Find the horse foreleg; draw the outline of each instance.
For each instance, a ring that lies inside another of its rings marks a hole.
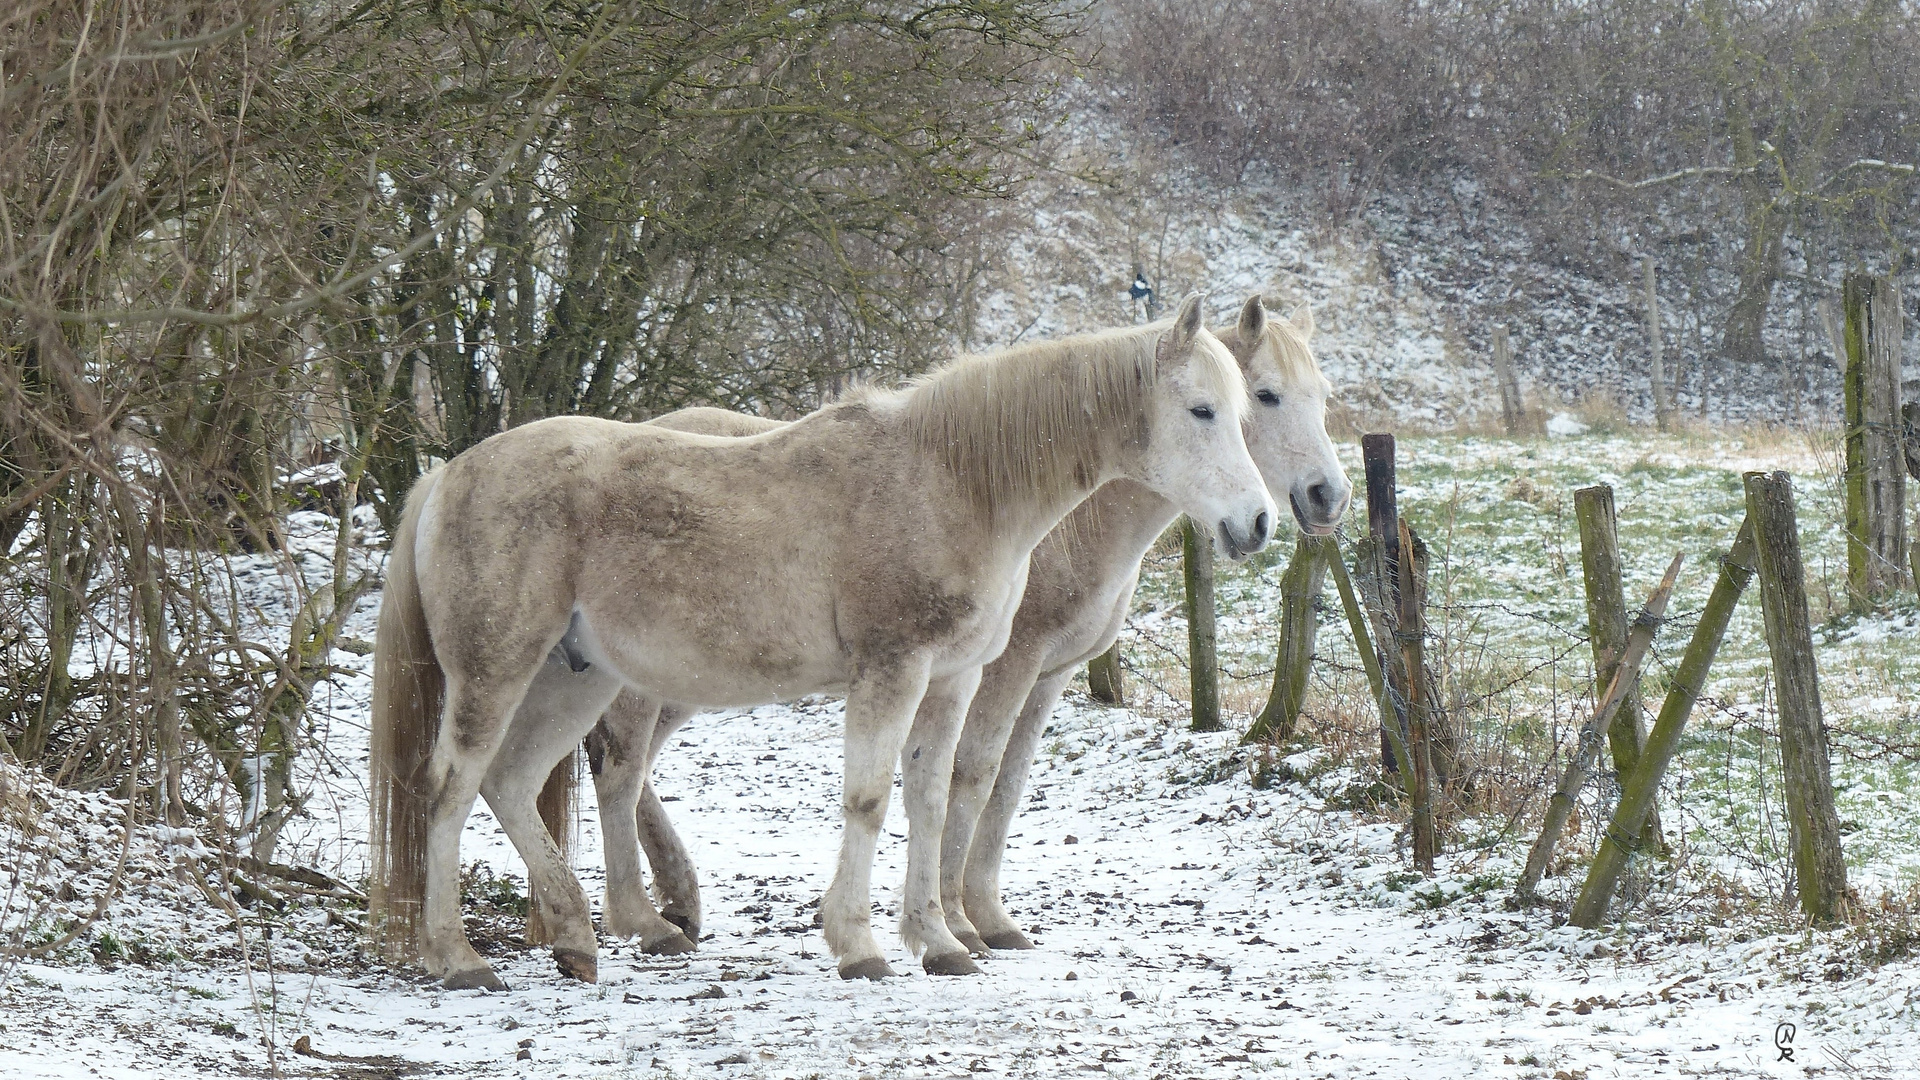
[[[928,681],[930,664],[923,658],[872,669],[857,675],[847,697],[845,731],[845,776],[843,794],[843,835],[834,879],[822,901],[823,932],[830,950],[838,957],[840,977],[879,979],[893,975],[872,935],[870,914],[871,875],[876,843],[890,796],[895,764]]]
[[[948,928],[971,952],[986,953],[990,947],[966,915],[962,880],[975,827],[999,771],[1007,743],[1021,709],[1038,676],[1039,668],[1026,649],[1012,649],[983,669],[979,687],[973,695],[955,752],[940,851],[940,892],[942,909]]]
[[[640,797],[638,816],[640,843],[647,857],[662,915],[667,921],[680,927],[690,942],[698,944],[702,919],[697,873],[689,852],[675,830],[651,781],[653,764],[668,741],[695,713],[691,708],[669,704],[662,706],[647,755],[646,782]]]
[[[650,747],[660,706],[658,701],[628,688],[620,693],[602,716],[594,732],[594,783],[600,812],[608,879],[602,917],[607,933],[639,941],[644,952],[663,955],[689,952],[695,947],[679,928],[662,918],[648,895],[640,864],[640,841],[635,831],[636,805],[642,798]]]
[[[1055,707],[1073,672],[1069,670],[1041,677],[1029,693],[1006,743],[989,798],[973,829],[971,842],[963,863],[963,900],[966,916],[989,947],[997,949],[1030,949],[1035,947],[1006,911],[1000,899],[999,873],[1009,830],[1016,814],[1038,746]]]
[[[920,704],[902,754],[903,794],[909,824],[907,877],[902,908],[901,934],[909,949],[924,953],[923,966],[930,974],[970,974],[979,971],[969,956],[970,948],[949,931],[940,900],[940,852],[954,758],[954,748],[981,677],[979,668],[970,668],[963,674],[932,681]]]

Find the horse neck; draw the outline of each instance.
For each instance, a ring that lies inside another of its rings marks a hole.
[[[1028,553],[1061,530],[1090,533],[1111,524],[1108,518],[1095,509],[1090,520],[1098,523],[1090,530],[1081,521],[1090,505],[1109,489],[1118,486],[1136,488],[1150,500],[1160,499],[1148,489],[1130,480],[1115,479],[1096,487],[1078,486],[1014,506],[998,505],[989,517],[993,545],[1010,553]],[[1110,509],[1114,518],[1130,518],[1135,514],[1131,501],[1116,496]],[[1104,538],[1097,543],[1104,548],[1106,542]]]
[[[1101,484],[1120,475],[1145,440],[1146,413],[1153,395],[1153,339],[1136,331],[1088,337],[996,356],[963,358],[909,391],[904,402],[907,424],[921,450],[941,460],[966,497],[983,516],[995,542],[1027,552]]]
[[[1049,540],[1061,546],[1078,571],[1103,578],[1114,573],[1130,572],[1179,514],[1177,505],[1136,480],[1118,479],[1101,486],[1067,517]]]

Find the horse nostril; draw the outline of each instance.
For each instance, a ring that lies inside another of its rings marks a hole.
[[[1318,510],[1324,512],[1331,509],[1333,501],[1331,485],[1325,482],[1321,482],[1313,485],[1309,488],[1308,497],[1311,504]]]
[[[1264,511],[1259,512],[1254,521],[1252,539],[1257,544],[1263,542],[1267,537],[1270,525],[1268,512]]]

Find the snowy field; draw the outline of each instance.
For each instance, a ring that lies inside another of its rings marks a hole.
[[[655,959],[603,940],[598,986],[564,981],[506,913],[519,863],[484,811],[470,822],[462,859],[479,863],[470,931],[514,988],[509,994],[446,993],[361,955],[352,901],[298,894],[281,910],[250,902],[192,834],[138,829],[127,848],[124,894],[71,946],[12,968],[0,993],[0,1077],[406,1076],[657,1077],[1239,1076],[1587,1078],[1685,1075],[1901,1077],[1920,1076],[1920,963],[1889,933],[1896,911],[1863,927],[1807,932],[1779,902],[1777,749],[1766,750],[1765,652],[1749,597],[1662,804],[1679,849],[1671,875],[1644,882],[1620,925],[1590,933],[1562,926],[1555,908],[1509,912],[1504,903],[1540,811],[1516,795],[1517,825],[1481,806],[1460,822],[1434,880],[1413,876],[1398,813],[1352,797],[1369,780],[1341,627],[1322,628],[1325,669],[1283,770],[1224,735],[1190,735],[1179,702],[1155,693],[1135,711],[1097,708],[1072,691],[1045,742],[1006,862],[1008,904],[1040,944],[1034,953],[995,954],[976,978],[921,975],[879,914],[900,980],[843,984],[812,920],[838,844],[839,703],[822,700],[696,720],[663,759],[657,785],[701,866],[708,935],[693,956]],[[1802,477],[1801,521],[1815,588],[1837,571],[1819,438],[1733,434],[1646,441],[1598,433],[1566,440],[1421,439],[1402,442],[1403,513],[1436,544],[1436,586],[1463,624],[1447,631],[1463,655],[1497,656],[1525,679],[1460,664],[1462,686],[1501,684],[1507,705],[1466,710],[1486,747],[1499,727],[1509,773],[1552,768],[1552,748],[1590,700],[1571,489],[1604,478],[1619,486],[1629,595],[1636,604],[1676,544],[1690,556],[1673,609],[1692,612],[1738,519],[1738,469],[1786,466]],[[1910,902],[1920,868],[1912,754],[1871,752],[1912,737],[1913,696],[1904,685],[1920,654],[1911,603],[1864,620],[1835,619],[1821,630],[1820,660],[1852,877],[1868,904]],[[8,771],[0,801],[0,854],[13,872],[5,928],[33,942],[88,911],[121,861],[121,812],[109,797],[58,792]],[[315,795],[275,856],[361,887],[368,658],[344,650],[316,721],[326,749],[308,760]],[[1223,659],[1245,675],[1271,663],[1273,601],[1285,551],[1221,578]],[[1152,565],[1126,642],[1139,676],[1178,693],[1179,671],[1156,646],[1181,640],[1169,563]],[[904,866],[904,821],[896,804],[881,845],[875,899],[889,906]],[[597,902],[600,834],[589,796],[582,808],[578,864]],[[246,577],[266,617],[282,608],[265,573]],[[370,639],[377,596],[362,602],[348,633]],[[1257,676],[1231,686],[1228,701],[1257,706]],[[1676,657],[1690,616],[1662,638],[1661,655]],[[1579,870],[1597,825],[1568,843]],[[1791,1061],[1775,1045],[1783,1024],[1794,1025]]]

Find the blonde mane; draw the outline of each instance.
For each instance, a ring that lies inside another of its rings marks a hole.
[[[1296,385],[1325,379],[1305,336],[1288,320],[1270,315],[1266,320],[1262,341],[1273,345],[1281,375],[1291,383]]]
[[[921,377],[904,391],[909,429],[923,448],[939,456],[977,504],[993,515],[1013,496],[1046,498],[1093,485],[1107,470],[1110,455],[1123,448],[1144,446],[1148,436],[1148,406],[1160,375],[1155,346],[1174,323],[1169,321],[1019,346],[987,354],[965,355]],[[1247,390],[1228,351],[1205,333],[1193,342],[1202,381],[1218,393],[1224,422],[1239,423]]]

